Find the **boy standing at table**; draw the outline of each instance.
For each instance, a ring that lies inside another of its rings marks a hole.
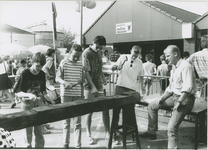
[[[61,84],[60,85],[60,91],[61,101],[62,103],[75,101],[81,99],[81,91],[82,75],[82,63],[79,59],[82,53],[82,49],[80,45],[76,44],[73,44],[71,49],[70,52],[70,56],[63,60],[61,62],[58,68],[58,70],[56,76],[56,81]],[[74,135],[75,143],[75,148],[80,148],[81,146],[81,116],[79,116],[73,118]],[[63,141],[64,143],[63,148],[67,148],[69,147],[70,139],[70,118],[69,118],[63,121]]]

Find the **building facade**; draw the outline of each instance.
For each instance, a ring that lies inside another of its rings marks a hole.
[[[202,16],[165,4],[161,2],[153,1],[114,1],[109,7],[91,26],[84,34],[84,43],[87,45],[91,44],[95,36],[100,35],[105,35],[108,45],[112,45],[113,47],[117,47],[120,53],[129,53],[132,46],[137,44],[141,46],[142,50],[143,62],[145,62],[144,58],[146,54],[153,54],[154,58],[154,61],[157,65],[160,64],[159,56],[163,54],[163,50],[169,45],[176,45],[180,48],[181,52],[188,51],[192,54],[196,51],[196,32],[197,28],[202,28],[200,24],[203,24],[203,31],[208,29],[206,21],[206,17],[197,22],[195,21]]]

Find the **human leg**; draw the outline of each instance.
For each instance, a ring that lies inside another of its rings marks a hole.
[[[172,115],[169,121],[168,126],[168,133],[167,131],[168,137],[168,148],[173,149],[177,149],[178,147],[178,132],[179,126],[183,120],[184,118],[187,114],[193,107],[194,103],[194,96],[189,97],[186,99],[189,99],[188,102],[189,100],[188,104],[184,105],[181,104],[178,109],[178,110],[173,111],[172,114]],[[176,104],[177,99],[178,101],[179,96],[175,96],[174,99],[174,103]]]
[[[170,97],[161,104],[159,106],[156,102],[156,100],[149,103],[147,110],[148,110],[148,128],[147,132],[144,133],[140,135],[140,137],[149,138],[152,140],[156,139],[156,132],[157,122],[157,118],[156,120],[158,113],[157,115],[157,111],[161,108],[170,108],[174,106],[174,101],[173,103],[172,97]]]
[[[32,135],[33,127],[27,127],[29,128],[24,128],[22,131],[24,145],[28,148],[32,148]],[[34,107],[34,103],[31,99],[31,101],[25,101],[21,103],[21,110],[23,111],[28,110]]]
[[[92,137],[91,133],[91,129],[92,115],[94,113],[88,113],[90,114],[86,114],[85,117],[85,122],[87,135],[89,138],[89,142],[87,143],[91,144],[95,144],[95,141]],[[93,98],[93,94],[91,94],[90,90],[84,90],[84,99],[86,99]]]
[[[104,125],[105,131],[105,135],[106,139],[109,137],[110,133],[110,123],[109,110],[105,110],[107,111],[102,111],[102,117]]]
[[[74,133],[75,144],[75,148],[80,148],[81,146],[81,116],[77,116],[79,117],[74,117],[73,119]]]
[[[42,131],[42,126],[34,126],[34,130],[35,140],[35,148],[44,148],[45,142],[44,137]]]
[[[63,121],[63,146],[64,148],[68,148],[70,141],[70,120],[72,119],[69,118],[64,120]],[[69,102],[72,101],[72,97],[66,96],[62,96],[61,99],[61,103]]]

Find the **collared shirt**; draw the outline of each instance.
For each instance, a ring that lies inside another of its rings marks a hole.
[[[190,56],[187,60],[190,64],[194,66],[199,77],[202,78],[208,78],[208,49],[206,48],[201,51],[195,53]]]
[[[196,90],[196,84],[194,70],[193,68],[186,60],[180,59],[173,70],[171,71],[170,82],[170,83],[166,90],[167,91],[171,93],[176,93],[174,94],[180,95],[184,92],[192,94],[194,94]]]
[[[143,70],[142,61],[138,58],[135,59],[132,64],[132,67],[130,67],[131,65],[131,55],[121,55],[115,64],[115,65],[120,66],[123,64],[123,66],[119,73],[117,84],[119,86],[129,88],[127,89],[137,90],[138,85],[137,81],[137,77],[143,75]]]

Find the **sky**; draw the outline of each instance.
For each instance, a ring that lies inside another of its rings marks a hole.
[[[52,26],[51,1],[0,1],[0,22],[9,24],[16,27],[23,28],[29,25],[41,22],[45,20],[48,24],[48,25]],[[69,29],[74,33],[79,35],[81,26],[81,16],[79,12],[76,12],[77,2],[75,1],[54,1],[56,6],[57,14],[57,18],[56,20],[57,24],[57,28],[61,28],[63,27],[68,30]],[[83,32],[88,29],[91,24],[104,12],[113,1],[96,1],[96,7],[93,9],[87,9],[85,6],[83,9]],[[174,2],[170,1],[162,1],[162,2],[181,8],[192,12],[197,14],[202,15],[208,11],[208,0],[200,1],[179,1],[175,0]]]

